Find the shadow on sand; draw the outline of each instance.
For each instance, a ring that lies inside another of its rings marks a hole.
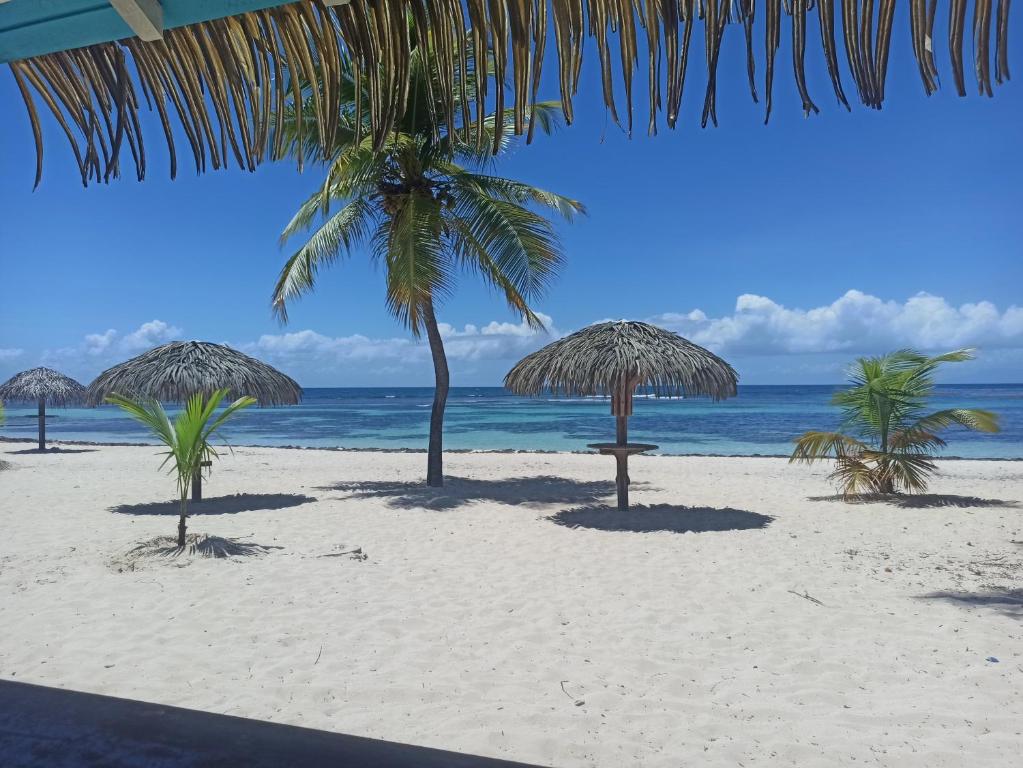
[[[484,480],[446,476],[444,487],[432,488],[422,483],[393,482],[385,481],[342,483],[317,489],[347,492],[351,498],[383,498],[389,506],[402,509],[422,508],[437,511],[451,510],[475,501],[492,501],[505,504],[541,507],[548,504],[595,503],[615,493],[614,481],[579,481],[553,476],[530,476],[504,479]],[[632,488],[643,488],[644,484],[634,482]]]
[[[760,529],[767,527],[775,518],[754,512],[728,508],[690,507],[667,505],[634,505],[626,513],[610,507],[585,507],[562,511],[548,518],[556,524],[571,528],[587,528],[606,531],[635,532],[639,533],[652,532],[690,533]]]
[[[271,550],[284,548],[276,545],[263,545],[238,539],[200,534],[188,534],[184,548],[178,546],[176,537],[170,536],[158,537],[137,546],[128,552],[128,559],[136,559],[141,557],[160,558],[176,558],[184,556],[193,556],[210,558],[248,557],[265,555]]]
[[[940,600],[967,607],[985,607],[993,610],[1005,616],[1019,620],[1023,620],[1023,589],[1015,589],[1004,588],[1000,589],[991,589],[979,592],[939,591],[920,596],[920,599],[931,600]]]
[[[384,768],[531,768],[525,764],[380,740],[113,697],[3,680],[0,684],[0,750],[5,768],[25,768],[44,765],[83,768],[148,768],[154,766],[169,768],[228,768],[232,766],[267,768],[282,766],[362,766]]]
[[[228,559],[261,557],[284,548],[276,545],[266,545],[238,538],[231,538],[201,534],[187,534],[185,546],[179,548],[176,536],[160,536],[138,544],[124,554],[111,559],[108,564],[110,570],[120,573],[141,571],[153,566],[170,565],[183,567],[205,559]]]
[[[300,494],[238,494],[228,496],[208,498],[198,502],[190,502],[188,506],[189,516],[229,514],[251,511],[274,510],[292,507],[316,501],[316,498]],[[145,503],[141,504],[127,504],[111,507],[109,511],[120,514],[145,515],[179,515],[179,501],[174,501]]]
[[[6,452],[13,455],[72,454],[76,454],[92,452],[96,452],[98,449],[90,448],[72,448],[52,447],[41,451],[37,448],[16,450]]]
[[[978,497],[949,494],[895,494],[891,495],[871,494],[863,494],[846,497],[840,494],[835,495],[807,497],[811,501],[843,502],[853,504],[879,503],[901,508],[914,509],[951,507],[960,508],[978,508],[989,507],[1018,508],[1022,505],[1018,501],[997,499],[987,499]]]

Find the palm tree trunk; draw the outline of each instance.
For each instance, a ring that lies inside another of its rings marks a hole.
[[[433,308],[432,297],[428,297],[423,306],[423,317],[433,361],[435,376],[435,392],[431,415],[428,456],[427,486],[441,487],[443,483],[443,458],[442,449],[444,412],[449,389],[449,370],[442,339]]]
[[[185,547],[186,535],[187,499],[187,495],[183,495],[180,500],[180,511],[178,529],[178,537],[177,544],[179,548]]]

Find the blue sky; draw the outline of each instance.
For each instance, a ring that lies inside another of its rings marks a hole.
[[[729,28],[723,57],[717,128],[699,128],[703,78],[698,64],[691,70],[679,128],[647,137],[642,106],[631,140],[611,123],[600,104],[596,60],[586,60],[575,125],[516,148],[497,170],[584,201],[590,215],[560,229],[569,261],[553,290],[538,306],[557,335],[605,318],[652,319],[714,349],[734,363],[747,383],[822,383],[840,381],[843,364],[854,356],[909,345],[930,349],[977,345],[981,358],[951,373],[947,380],[1021,382],[1023,375],[1023,228],[1018,176],[1023,164],[1023,92],[1011,81],[988,100],[974,94],[961,100],[953,93],[943,43],[937,46],[945,87],[934,97],[924,97],[903,21],[896,28],[885,110],[843,109],[835,103],[815,46],[809,49],[810,87],[822,114],[804,120],[783,46],[771,125],[747,96],[740,29]],[[152,133],[149,176],[81,189],[69,150],[54,125],[48,125],[43,183],[33,192],[33,143],[11,76],[1,72],[0,99],[13,117],[0,123],[1,227],[0,380],[23,368],[45,363],[84,379],[152,344],[180,336],[228,342],[282,366],[306,385],[427,385],[433,380],[427,354],[385,311],[383,277],[361,253],[324,274],[317,293],[292,306],[290,324],[281,328],[270,314],[268,296],[284,257],[276,238],[295,208],[318,182],[315,167],[300,175],[290,162],[262,167],[255,175],[234,169],[194,177],[185,166],[176,181],[168,180],[165,153]],[[447,323],[454,384],[494,385],[517,358],[547,340],[526,332],[496,296],[466,278],[439,315]]]

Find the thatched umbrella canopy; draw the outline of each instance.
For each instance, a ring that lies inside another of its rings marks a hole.
[[[38,444],[40,452],[46,449],[46,403],[62,407],[84,404],[86,396],[86,388],[75,380],[49,368],[38,367],[17,374],[0,386],[0,401],[15,402],[38,402]]]
[[[709,351],[673,333],[649,324],[635,321],[618,321],[595,324],[548,345],[520,361],[505,377],[505,386],[516,393],[534,396],[546,393],[574,396],[608,395],[611,399],[611,411],[617,422],[617,441],[613,444],[594,444],[602,453],[614,455],[618,463],[618,497],[620,509],[628,509],[628,487],[627,460],[629,455],[652,449],[657,446],[628,443],[627,420],[633,409],[633,394],[638,387],[649,388],[655,395],[666,397],[705,396],[718,400],[736,395],[738,375],[729,364]]]
[[[264,362],[224,345],[198,341],[176,341],[157,347],[101,373],[88,387],[87,400],[90,405],[101,404],[108,395],[115,394],[137,399],[152,399],[169,402],[183,402],[196,394],[209,395],[220,388],[229,390],[226,398],[231,400],[246,396],[254,397],[260,406],[295,405],[301,400],[302,390],[293,379]],[[199,501],[202,497],[202,476],[197,472],[192,485],[192,501]]]
[[[655,132],[660,111],[671,128],[678,120],[694,34],[704,41],[707,76],[695,98],[702,101],[702,123],[715,122],[719,56],[725,36],[744,36],[746,65],[741,84],[770,113],[777,54],[782,36],[791,40],[791,73],[804,113],[817,112],[822,94],[809,91],[805,54],[812,49],[839,105],[856,101],[878,110],[886,97],[886,79],[893,38],[912,53],[925,94],[939,87],[938,62],[947,56],[956,92],[966,95],[964,36],[970,29],[977,86],[982,95],[1009,78],[1007,46],[1010,0],[950,0],[942,11],[948,44],[939,47],[935,26],[937,3],[911,0],[908,12],[911,23],[896,30],[896,3],[867,0],[771,0],[759,5],[753,0],[623,3],[613,0],[538,0],[537,4],[495,0],[486,4],[419,0],[325,0],[182,3],[164,0],[165,16],[139,24],[139,13],[125,15],[138,36],[122,38],[124,24],[110,25],[115,34],[74,44],[23,47],[9,64],[26,105],[37,146],[37,183],[41,173],[43,132],[39,109],[49,110],[71,144],[83,183],[119,176],[121,159],[133,163],[139,179],[146,173],[146,151],[140,114],[145,109],[158,112],[174,175],[177,165],[175,136],[185,138],[197,172],[234,163],[250,170],[283,147],[272,117],[297,96],[314,101],[319,146],[332,147],[349,94],[341,85],[343,69],[350,67],[366,78],[368,129],[378,150],[406,109],[412,51],[432,40],[444,65],[436,84],[436,105],[454,105],[456,92],[469,80],[464,45],[474,46],[474,66],[483,68],[472,96],[487,113],[508,104],[516,113],[514,132],[531,134],[530,105],[537,100],[542,68],[555,63],[565,117],[570,122],[586,48],[601,69],[602,97],[614,120],[633,130],[633,96],[649,105],[648,131]],[[49,3],[0,3],[0,30],[29,28],[26,38],[49,43],[46,25],[54,22]],[[322,86],[304,94],[291,90],[321,77]],[[493,40],[493,68],[487,72],[487,42]],[[447,114],[450,126],[469,123],[458,114]],[[405,22],[409,15],[416,19],[414,34]],[[615,104],[615,90],[627,97]]]
[[[300,402],[302,390],[293,379],[264,362],[224,345],[198,341],[176,341],[157,347],[101,373],[88,387],[87,403],[98,406],[111,393],[133,398],[146,398],[169,402],[183,402],[196,393],[207,395],[219,389],[228,389],[228,400],[244,396],[254,397],[261,406],[292,405]]]

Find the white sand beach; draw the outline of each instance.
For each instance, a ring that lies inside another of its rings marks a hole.
[[[781,459],[640,457],[632,465],[634,504],[670,506],[624,514],[599,507],[613,503],[613,463],[604,457],[566,454],[452,454],[446,458],[447,488],[422,488],[423,454],[239,448],[218,463],[189,530],[270,547],[264,555],[129,562],[124,553],[143,541],[175,532],[174,480],[157,473],[157,447],[79,447],[50,456],[24,452],[26,444],[2,443],[0,457],[12,466],[0,474],[0,678],[61,687],[553,766],[1006,766],[1018,764],[1023,748],[1023,462],[942,461],[930,495],[904,503],[847,504],[831,499],[825,469],[790,466]]]

